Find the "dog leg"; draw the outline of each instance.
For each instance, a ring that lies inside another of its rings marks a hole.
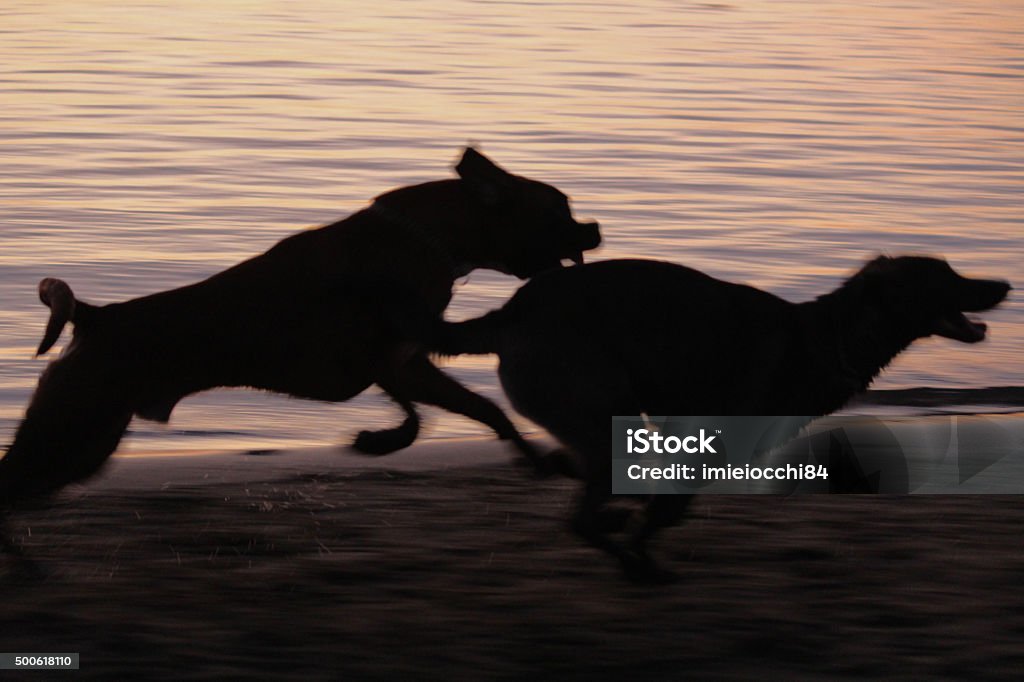
[[[418,434],[420,426],[419,417],[412,402],[401,395],[385,384],[378,384],[396,401],[406,414],[406,418],[400,426],[395,428],[375,431],[364,430],[359,433],[352,447],[365,454],[376,455],[385,455],[407,447],[414,442]]]
[[[605,505],[608,498],[607,491],[610,487],[610,480],[596,486],[588,481],[572,523],[572,530],[589,544],[604,551],[617,559],[627,577],[635,583],[652,585],[672,583],[676,578],[675,574],[658,568],[645,552],[638,552],[624,546],[610,538],[607,533],[609,525],[616,525],[625,519],[617,512],[609,514]]]
[[[54,362],[45,370],[9,449],[0,462],[0,505],[12,504],[22,500],[51,493],[70,483],[84,480],[98,471],[117,447],[130,421],[132,412],[118,389],[109,382],[106,367],[103,363],[80,353],[72,353]]]
[[[637,582],[653,582],[645,578],[650,574],[649,560],[638,555],[609,537],[607,533],[607,525],[609,518],[605,511],[605,505],[609,498],[610,481],[602,477],[600,481],[588,480],[571,523],[572,530],[590,545],[605,552],[618,559],[628,577]]]
[[[471,391],[437,368],[424,354],[414,356],[400,367],[388,386],[383,387],[393,396],[400,394],[405,398],[416,402],[438,406],[452,412],[466,416],[488,426],[503,440],[510,440],[538,472],[548,473],[552,471],[559,471],[563,468],[524,439],[501,409],[491,401]]]
[[[640,524],[630,537],[630,549],[645,565],[643,569],[649,582],[662,583],[673,582],[678,578],[673,572],[659,567],[649,555],[647,545],[649,541],[658,530],[674,525],[683,517],[692,500],[692,495],[654,495],[640,516]]]
[[[586,484],[572,521],[572,530],[589,544],[616,558],[630,581],[645,584],[663,584],[671,581],[674,576],[657,568],[644,551],[643,543],[632,542],[628,547],[614,540],[607,534],[623,529],[634,516],[631,510],[609,506],[612,487],[608,437],[609,426],[603,414],[630,414],[632,410],[619,411],[613,408],[598,410],[598,416],[560,414],[560,419],[545,424],[554,435],[580,455],[586,464]]]
[[[48,495],[73,482],[84,480],[99,470],[116,448],[131,418],[131,411],[105,379],[104,367],[89,362],[81,355],[71,354],[50,365],[43,374],[12,444],[0,463],[0,507],[15,510],[27,503],[45,502]],[[45,572],[10,537],[4,519],[0,516],[0,549],[11,557],[16,577],[33,580],[46,576]]]

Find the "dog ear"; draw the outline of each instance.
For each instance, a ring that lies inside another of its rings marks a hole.
[[[892,258],[881,255],[870,261],[845,282],[843,289],[854,294],[861,299],[873,299],[884,294],[889,276],[894,270],[894,262]]]
[[[893,258],[883,255],[879,255],[864,266],[861,271],[862,273],[876,275],[883,275],[893,270],[895,262]]]
[[[467,147],[455,168],[456,172],[475,196],[485,205],[492,206],[501,202],[509,196],[512,186],[513,176],[495,164],[485,156],[472,147]]]

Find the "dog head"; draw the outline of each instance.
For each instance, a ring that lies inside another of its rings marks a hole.
[[[487,267],[524,279],[550,268],[559,267],[565,258],[579,264],[583,262],[583,252],[596,248],[600,243],[599,225],[595,222],[579,222],[573,217],[567,196],[551,185],[508,173],[472,147],[467,147],[455,168],[464,186],[485,213],[483,229],[489,257]]]
[[[860,290],[873,306],[877,308],[911,340],[932,335],[941,336],[965,343],[977,343],[985,338],[987,327],[983,322],[970,319],[963,313],[990,310],[1004,300],[1011,288],[1007,281],[966,278],[954,271],[945,260],[927,257],[913,256],[892,258],[881,256],[866,264],[847,284]]]

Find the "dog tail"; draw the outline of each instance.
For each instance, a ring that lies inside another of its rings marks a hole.
[[[481,317],[457,323],[441,322],[428,341],[431,351],[444,355],[452,356],[464,354],[485,354],[494,353],[499,350],[502,321],[505,312],[499,309],[488,313]]]
[[[68,321],[78,324],[93,311],[93,306],[77,300],[68,284],[60,279],[50,278],[41,279],[38,287],[40,300],[50,309],[50,316],[42,339],[36,353],[37,356],[44,354],[56,343]]]

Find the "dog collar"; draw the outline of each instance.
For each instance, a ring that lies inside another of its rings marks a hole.
[[[453,257],[449,250],[437,237],[432,231],[416,221],[411,219],[401,211],[386,205],[381,200],[375,200],[368,209],[378,217],[409,232],[420,241],[425,243],[440,257],[452,274],[453,280],[465,276],[473,269],[461,264]]]

